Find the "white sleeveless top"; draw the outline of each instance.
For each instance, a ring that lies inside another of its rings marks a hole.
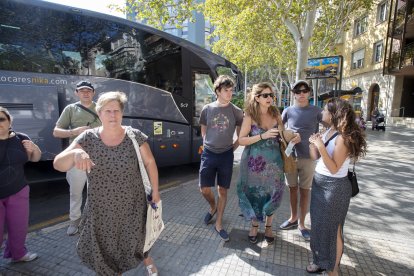
[[[347,157],[341,167],[336,174],[332,174],[326,166],[321,158],[318,159],[315,171],[316,172],[323,175],[336,178],[341,178],[347,176],[350,161],[350,157]],[[335,142],[338,136],[335,136],[329,143],[326,147],[327,152],[330,157],[332,158],[335,146]],[[323,141],[326,142],[326,136],[329,132],[329,130],[327,130],[324,134],[322,138]]]

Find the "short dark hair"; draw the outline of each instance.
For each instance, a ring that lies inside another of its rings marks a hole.
[[[90,89],[94,91],[94,86],[87,80],[83,80],[85,81],[79,81],[81,82],[77,83],[76,87],[76,91],[81,90],[79,89],[85,88]]]
[[[216,94],[217,96],[217,92],[221,90],[223,87],[227,88],[234,87],[235,85],[234,81],[230,76],[226,75],[221,75],[215,80],[214,85],[214,91]]]

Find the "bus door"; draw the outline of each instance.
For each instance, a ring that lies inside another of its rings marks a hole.
[[[201,135],[201,128],[199,123],[201,112],[204,106],[205,105],[212,102],[216,100],[216,97],[214,91],[212,79],[208,72],[197,71],[193,71],[193,76],[194,84],[193,82],[194,96],[194,109],[193,113],[192,144],[192,162],[199,162],[200,160],[201,150],[200,146],[204,143]]]
[[[42,160],[52,160],[56,155],[62,151],[61,139],[54,138],[52,134],[57,120],[59,116],[58,103],[57,87],[53,86],[25,85],[0,84],[0,106],[7,108],[13,118],[12,127],[15,131],[25,133],[38,145],[42,152]]]

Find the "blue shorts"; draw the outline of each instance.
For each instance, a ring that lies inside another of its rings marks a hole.
[[[223,188],[229,189],[231,181],[233,168],[233,163],[234,159],[233,148],[225,152],[217,154],[210,151],[205,148],[201,156],[201,160],[199,174],[199,187],[214,187],[216,178],[217,176],[217,185]]]

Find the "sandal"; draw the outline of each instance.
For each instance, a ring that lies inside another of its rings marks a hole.
[[[275,238],[271,236],[267,236],[265,235],[264,237],[266,241],[268,244],[272,244],[274,242]],[[269,225],[271,226],[266,225],[265,228],[270,228],[273,226]]]
[[[323,269],[317,265],[313,263],[310,263],[306,268],[307,273],[314,274],[318,273],[318,274],[323,272],[326,270],[324,269]]]
[[[150,276],[158,276],[158,272],[155,266],[156,265],[151,264],[147,266],[146,265],[147,275]],[[155,272],[154,270],[155,268]]]
[[[257,243],[257,232],[255,236],[252,236],[248,235],[249,241],[254,244]],[[252,227],[254,228],[258,228],[260,226],[258,225],[253,225],[252,223]]]

